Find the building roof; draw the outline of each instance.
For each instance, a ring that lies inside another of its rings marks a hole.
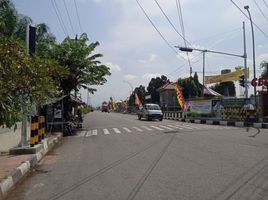
[[[162,86],[156,90],[159,92],[167,90],[174,90],[175,89],[176,83],[175,82],[173,83],[167,83]]]

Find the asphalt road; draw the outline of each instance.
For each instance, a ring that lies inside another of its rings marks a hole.
[[[75,136],[64,138],[62,144],[43,159],[41,163],[17,186],[9,196],[7,200],[111,200],[130,200],[134,199],[141,200],[176,200],[180,199],[203,200],[240,199],[245,200],[268,199],[268,130],[262,130],[254,137],[248,137],[257,134],[257,129],[251,128],[247,132],[245,128],[228,127],[211,125],[194,124],[168,120],[158,121],[138,121],[137,116],[112,113],[93,112],[86,116],[84,122],[84,129]]]

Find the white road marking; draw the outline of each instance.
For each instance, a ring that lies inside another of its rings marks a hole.
[[[86,132],[85,137],[88,137],[92,136],[92,135],[91,131],[87,131],[87,134]]]
[[[136,127],[133,127],[134,129],[140,132],[144,131],[143,130]]]
[[[94,129],[92,133],[92,135],[96,136],[97,134],[97,129]]]
[[[158,130],[164,130],[164,129],[154,126],[149,126],[151,127]]]
[[[114,128],[112,129],[116,132],[114,133],[120,133],[122,132],[118,130],[120,129]]]
[[[103,131],[105,135],[109,134],[111,133],[107,130],[109,129],[103,129]]]
[[[178,129],[179,127],[172,125],[166,125],[172,128]]]
[[[153,130],[145,126],[140,126],[143,128],[149,131],[151,131]]]
[[[159,127],[169,130],[174,130],[174,129],[163,125],[159,125]]]
[[[125,127],[122,128],[129,133],[132,132],[131,130]]]

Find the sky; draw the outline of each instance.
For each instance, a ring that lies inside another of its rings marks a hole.
[[[117,101],[124,100],[128,97],[132,90],[141,85],[147,87],[151,79],[163,75],[172,81],[190,76],[190,68],[187,58],[187,54],[178,50],[175,46],[184,46],[178,12],[175,0],[45,0],[12,0],[19,13],[32,17],[34,24],[43,23],[47,24],[59,43],[67,36],[74,37],[86,32],[91,42],[100,41],[95,53],[102,53],[101,62],[110,67],[112,75],[107,78],[107,82],[101,86],[91,86],[98,91],[88,96],[86,91],[81,91],[82,100],[98,107],[102,101],[108,101],[110,97]],[[185,39],[189,42],[187,45],[194,48],[211,50],[243,55],[244,51],[242,22],[245,21],[246,31],[246,48],[248,57],[247,62],[250,69],[250,81],[253,76],[253,69],[252,65],[253,55],[252,34],[249,20],[243,14],[230,0],[180,0],[185,35]],[[244,6],[248,4],[253,21],[261,30],[254,26],[257,77],[261,74],[260,63],[264,60],[268,61],[268,0],[232,0],[248,16]],[[242,58],[209,53],[205,54],[205,75],[219,75],[222,69],[230,69],[234,71],[236,66],[243,66],[244,62]],[[198,73],[199,80],[202,84],[202,56],[200,52],[194,51],[188,54],[193,71]],[[236,82],[238,97],[243,91]],[[56,13],[62,18],[63,23],[60,23]],[[140,4],[152,23],[148,19],[140,7]],[[249,92],[253,91],[251,86]]]

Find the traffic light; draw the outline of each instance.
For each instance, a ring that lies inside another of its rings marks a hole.
[[[240,86],[245,87],[245,76],[243,75],[238,78],[240,78],[239,83]]]

